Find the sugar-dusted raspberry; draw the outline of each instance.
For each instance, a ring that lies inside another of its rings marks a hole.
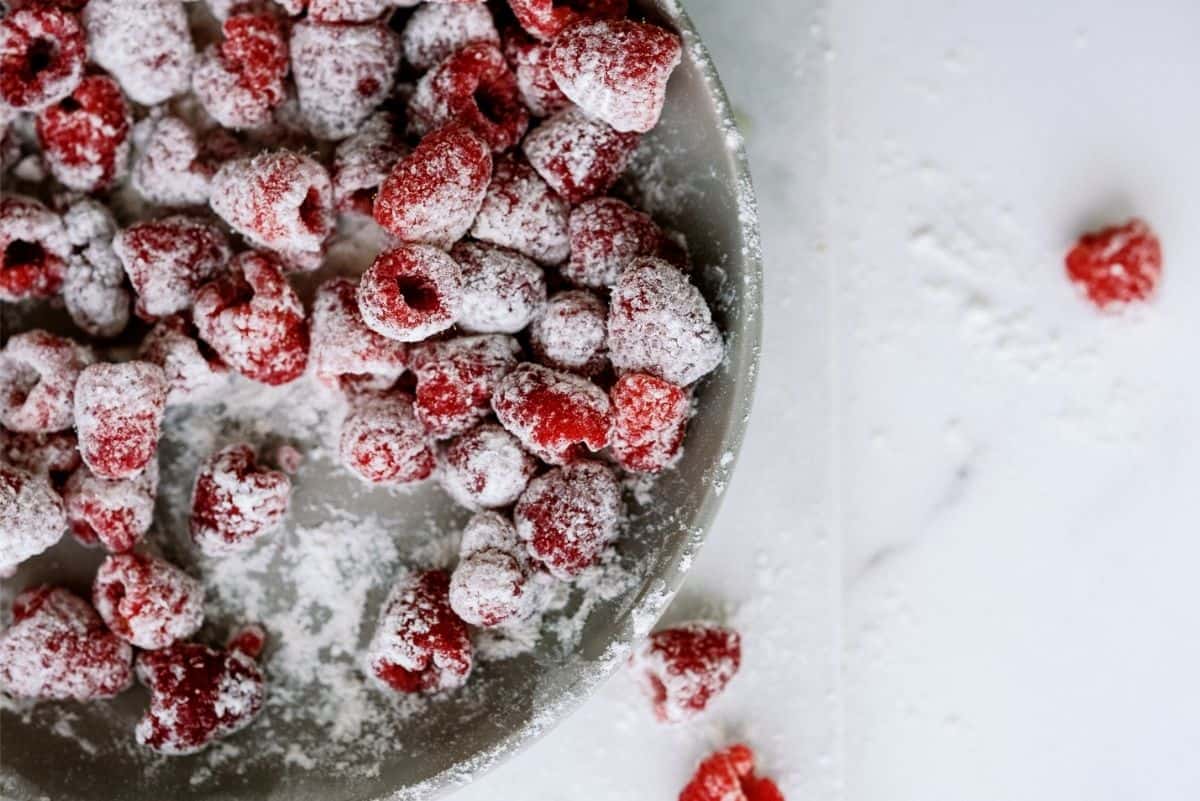
[[[64,304],[73,321],[78,327],[94,337],[109,338],[119,335],[125,328],[129,320],[132,303],[131,294],[125,284],[125,273],[122,263],[113,250],[111,240],[97,239],[71,255],[62,289]]]
[[[144,338],[138,352],[140,359],[157,365],[163,369],[168,384],[167,405],[207,400],[226,384],[228,369],[216,354],[195,335],[195,330],[183,316],[173,315],[161,319]]]
[[[310,19],[296,23],[292,29],[290,44],[292,69],[302,112],[312,134],[318,138],[336,140],[354,133],[391,91],[400,58],[400,37],[383,23],[347,24],[326,24]]]
[[[397,163],[380,188],[374,207],[374,216],[381,226],[403,241],[429,243],[447,250],[468,231],[482,204],[492,175],[492,160],[486,144],[468,128],[460,125],[450,125],[426,136],[408,156]]]
[[[160,367],[146,362],[134,361],[118,364],[93,364],[82,371],[75,388],[74,413],[81,455],[85,464],[98,476],[111,479],[133,477],[140,473],[155,456],[166,401],[167,385],[165,374]]]
[[[464,331],[475,333],[516,333],[524,329],[544,305],[547,294],[545,273],[536,263],[519,253],[483,243],[464,241],[454,246],[449,255],[460,265],[463,277],[463,293],[462,308],[457,324]]]
[[[210,199],[211,208],[236,231],[252,243],[280,253],[289,259],[320,255],[324,241],[333,228],[332,185],[328,173],[321,164],[306,156],[284,150],[275,150],[228,162],[222,166],[212,181]]]
[[[471,235],[478,240],[514,250],[544,265],[554,265],[563,261],[569,254],[568,223],[570,207],[538,174],[529,164],[508,155],[497,160],[484,200],[471,228]]]
[[[92,589],[92,601],[98,613],[112,632],[135,647],[147,650],[161,649],[193,635],[203,623],[204,591],[199,581],[165,560],[135,553],[109,555],[99,568]]]
[[[646,372],[681,386],[689,385],[715,369],[723,359],[724,344],[704,297],[682,272],[664,261],[651,257],[642,257],[630,262],[621,273],[611,295],[608,326],[610,359],[619,371]]]
[[[186,215],[173,215],[161,219],[136,223],[118,233],[112,241],[113,251],[120,260],[138,296],[136,306],[139,315],[151,317],[173,314],[191,307],[197,289],[224,266],[230,257],[230,245],[224,233],[217,225],[201,217]]]
[[[619,379],[610,391],[614,420],[611,445],[613,455],[621,466],[631,472],[655,473],[670,465],[680,453],[690,409],[689,396],[687,390],[655,376],[643,373],[627,373]]]
[[[221,556],[249,549],[261,538],[276,529],[281,523],[288,510],[291,482],[283,472],[259,468],[253,447],[244,443],[235,443],[212,453],[200,467],[193,489],[190,528],[192,538],[202,552],[210,556]]]
[[[581,20],[594,19],[617,19],[625,16],[628,11],[628,0],[542,0],[507,0],[521,26],[535,38],[546,41],[552,41],[564,27]]]
[[[83,701],[115,697],[132,684],[132,648],[107,630],[93,608],[84,600],[64,588],[43,585],[24,590],[13,600],[13,625],[0,636],[0,690],[17,697]]]
[[[339,443],[342,464],[369,483],[396,485],[411,483],[428,478],[434,471],[436,459],[408,396],[399,392],[367,394],[359,398],[343,423]]]
[[[411,351],[410,363],[417,380],[415,411],[428,433],[437,438],[445,438],[465,432],[489,413],[490,398],[504,376],[516,366],[521,348],[513,336],[495,334],[468,336],[418,346]]]
[[[96,476],[87,466],[80,466],[71,476],[63,488],[63,497],[69,525],[75,538],[85,545],[99,544],[112,553],[121,553],[131,550],[151,527],[159,476],[157,460],[152,458],[139,475],[123,479],[107,479]]]
[[[740,637],[736,631],[705,622],[694,622],[656,632],[636,647],[630,659],[631,674],[652,704],[655,717],[663,723],[681,723],[691,720],[703,711],[712,699],[720,694],[739,669],[741,658]]]
[[[573,107],[564,110],[545,120],[526,137],[521,147],[529,162],[550,186],[570,203],[575,204],[606,191],[614,184],[626,167],[640,140],[637,133],[620,133],[601,121],[589,118],[579,109]]]
[[[253,659],[259,659],[266,645],[266,632],[262,627],[255,624],[246,624],[231,633],[226,645],[226,650],[240,652]]]
[[[514,509],[514,518],[519,536],[525,542],[529,555],[543,565],[552,575],[565,580],[573,578],[594,563],[601,551],[616,538],[620,509],[620,487],[611,469],[598,462],[583,460],[553,470],[532,480]]]
[[[545,461],[554,464],[561,464],[583,455],[586,448],[596,452],[607,446],[611,422],[610,405],[607,395],[589,380],[575,374],[556,371],[540,365],[525,363],[513,370],[502,380],[492,398],[492,405],[501,424],[518,438],[526,449]]]
[[[452,574],[449,591],[450,604],[455,613],[468,624],[483,627],[493,627],[522,620],[528,617],[533,610],[535,597],[528,580],[531,569],[527,555],[514,526],[507,518],[490,511],[476,513],[467,524],[463,531],[458,565]]]
[[[62,213],[61,220],[66,237],[72,247],[78,249],[98,240],[111,241],[118,228],[116,221],[111,210],[105,203],[87,196],[82,196],[73,200]]]
[[[7,577],[21,562],[46,550],[58,542],[66,529],[67,522],[62,500],[51,486],[47,475],[34,473],[0,462],[0,577]]]
[[[506,58],[514,72],[522,101],[533,116],[540,118],[548,116],[568,107],[571,103],[558,87],[549,68],[549,45],[531,38],[516,26],[504,32],[503,49]]]
[[[478,42],[467,46],[453,53],[427,72],[418,82],[408,108],[410,130],[418,135],[424,135],[455,120],[471,127],[497,154],[519,143],[529,123],[529,116],[521,102],[516,80],[496,42]]]
[[[381,253],[362,277],[357,294],[360,311],[365,322],[370,328],[390,338],[405,342],[420,341],[453,325],[460,313],[462,300],[462,275],[459,266],[441,250],[427,245],[404,245]]]
[[[679,801],[784,801],[783,795],[771,779],[756,776],[754,771],[755,757],[750,748],[739,744],[713,754],[700,763],[693,777],[679,795]]]
[[[417,7],[406,23],[402,35],[402,43],[405,59],[418,70],[427,70],[467,45],[481,42],[497,44],[501,41],[490,11],[483,3],[457,2],[443,3],[426,3]]]
[[[39,433],[52,432],[70,428],[74,420],[74,394],[76,382],[83,369],[94,361],[94,355],[90,348],[42,330],[32,330],[11,337],[0,352],[0,423],[13,431]]]
[[[372,215],[378,188],[390,174],[393,168],[409,151],[398,132],[395,114],[381,110],[368,118],[354,135],[344,140],[337,146],[334,158],[332,176],[334,205],[339,211],[356,213],[368,216]]]
[[[194,308],[194,321],[200,337],[212,347],[224,362],[248,378],[270,385],[279,385],[298,379],[304,372],[308,360],[309,330],[303,304],[283,273],[278,259],[269,253],[249,251],[239,254],[232,259],[226,272],[197,291]]]
[[[26,433],[13,431],[0,424],[0,462],[39,476],[49,476],[56,486],[81,464],[75,433],[69,430],[50,433]]]
[[[1066,268],[1069,279],[1082,288],[1091,302],[1101,308],[1127,303],[1146,300],[1154,293],[1162,272],[1162,251],[1159,239],[1146,222],[1139,219],[1133,219],[1123,224],[1084,234],[1066,256]]]
[[[198,60],[192,76],[192,87],[198,100],[212,118],[227,128],[250,129],[268,124],[272,118],[271,111],[285,99],[285,81],[289,68],[288,49],[282,22],[270,11],[244,11],[230,15],[224,22],[222,28],[224,39],[220,46],[211,46]]]
[[[67,188],[83,192],[90,192],[107,189],[127,172],[130,147],[131,111],[114,79],[104,75],[89,75],[83,79],[71,94],[39,112],[36,119],[36,129],[43,156],[55,178]]]
[[[7,105],[17,110],[37,111],[69,95],[81,81],[87,48],[84,31],[75,15],[53,7],[17,9],[0,20],[0,105]]]
[[[570,247],[570,259],[561,269],[562,275],[576,285],[596,289],[610,287],[615,283],[622,268],[635,257],[658,255],[666,240],[663,233],[650,216],[615,198],[604,197],[585,201],[572,210],[569,223]]]
[[[83,20],[86,27],[90,54],[94,61],[115,77],[128,97],[149,107],[188,90],[195,52],[186,13],[180,0],[91,0],[83,10]]]
[[[440,570],[415,573],[406,570],[402,573],[383,606],[376,631],[367,652],[366,666],[369,673],[382,687],[405,693],[432,692],[462,687],[472,670],[473,653],[467,625],[451,610],[449,599],[450,575]]]
[[[139,653],[136,662],[137,677],[150,691],[150,707],[134,729],[137,742],[159,753],[170,755],[180,755],[198,752],[214,741],[231,735],[249,726],[261,711],[266,695],[265,680],[254,658],[241,651],[221,651],[194,642],[180,642],[163,649]]]
[[[203,205],[208,203],[211,179],[219,167],[218,160],[201,146],[196,133],[182,120],[176,117],[166,116],[159,119],[145,122],[146,138],[136,155],[130,181],[135,189],[145,200],[158,205],[171,206]]]
[[[347,278],[333,278],[319,286],[313,303],[311,359],[317,376],[328,383],[334,383],[339,376],[368,376],[382,389],[392,385],[405,370],[407,359],[407,348],[404,344],[383,336],[367,327],[358,309],[355,281]]]
[[[522,449],[519,441],[502,427],[493,423],[483,423],[448,442],[439,454],[439,478],[441,485],[456,502],[470,509],[498,508],[510,505],[516,501],[537,469],[538,461]]]
[[[593,376],[603,371],[609,365],[605,347],[607,307],[604,301],[587,290],[567,290],[552,296],[541,313],[532,323],[529,330],[530,346],[536,359],[540,363],[553,368]]]
[[[70,249],[60,217],[34,199],[13,195],[0,196],[0,301],[13,302],[29,298],[51,297],[59,291],[66,273],[66,264]]]

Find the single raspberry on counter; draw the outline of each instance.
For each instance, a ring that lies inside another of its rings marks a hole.
[[[31,298],[44,298],[53,296],[58,292],[64,280],[70,249],[60,217],[32,198],[13,195],[0,196],[0,302],[13,302]]]
[[[472,669],[473,653],[467,625],[453,612],[449,600],[450,576],[444,571],[434,570],[421,573],[404,572],[391,591],[382,609],[376,631],[368,649],[366,663],[367,671],[382,687],[403,693],[426,693],[458,688],[465,684]]]
[[[409,242],[425,242],[447,250],[469,230],[483,202],[492,174],[492,159],[485,143],[467,128],[460,125],[450,125],[426,136],[409,155],[398,162],[381,186],[374,207],[374,217],[381,226],[399,239]]]
[[[382,110],[372,115],[355,134],[339,143],[335,153],[332,173],[333,203],[340,212],[372,216],[377,191],[399,161],[408,155],[409,151],[399,134],[395,115]]]
[[[570,373],[561,372],[539,365],[523,363],[508,373],[500,383],[492,397],[492,406],[501,424],[518,438],[527,450],[550,464],[562,464],[585,454],[587,450],[598,451],[608,445],[611,422],[611,408],[607,395],[586,378]]]
[[[602,121],[592,119],[573,106],[547,119],[529,133],[521,147],[529,162],[551,188],[573,205],[608,191],[625,169],[640,140],[639,134],[618,132]]]
[[[38,111],[67,96],[77,87],[82,77],[87,47],[84,31],[76,15],[54,7],[16,9],[0,21],[0,104],[24,111]]]
[[[193,488],[190,527],[191,537],[203,553],[210,556],[222,556],[249,549],[260,539],[278,527],[288,511],[291,482],[283,472],[259,468],[253,448],[244,442],[224,447],[212,454],[202,463]]]
[[[535,38],[545,41],[551,41],[567,26],[582,20],[599,19],[620,19],[628,13],[628,0],[571,0],[567,3],[560,0],[508,0],[509,5],[521,26]]]
[[[364,481],[377,484],[398,485],[424,480],[432,474],[436,465],[436,458],[410,400],[403,392],[369,393],[359,398],[343,422],[339,442],[341,462]]]
[[[271,11],[244,11],[230,15],[224,22],[222,28],[224,39],[220,46],[211,46],[199,59],[192,75],[192,88],[197,98],[210,116],[226,128],[249,129],[263,126],[271,122],[273,109],[284,101],[286,90],[285,81],[289,68],[288,50],[283,24]]]
[[[131,550],[151,527],[159,476],[157,460],[152,458],[141,473],[135,477],[123,479],[107,479],[96,476],[87,466],[80,466],[65,483],[62,494],[69,525],[76,540],[86,545],[99,544],[112,553],[121,553]]]
[[[504,32],[503,51],[508,62],[513,70],[522,101],[533,116],[540,118],[549,116],[572,105],[569,99],[562,93],[554,79],[549,67],[549,45],[529,37],[521,29],[513,28]]]
[[[679,801],[784,801],[782,794],[772,780],[756,776],[754,770],[755,758],[753,752],[747,746],[739,744],[713,754],[700,763],[692,779],[679,795]]]
[[[187,123],[176,117],[166,116],[159,119],[145,122],[145,140],[135,157],[131,178],[132,187],[146,200],[153,204],[167,206],[207,205],[209,200],[210,183],[221,162],[215,155],[200,144],[196,134]],[[136,130],[142,130],[142,122]]]
[[[462,299],[462,273],[458,265],[442,251],[428,245],[404,245],[381,253],[361,278],[357,294],[360,313],[367,326],[385,336],[403,342],[421,341],[452,326],[460,314]]]
[[[74,421],[74,399],[76,382],[84,368],[95,360],[91,348],[41,330],[32,330],[11,337],[0,352],[0,423],[16,432],[45,433],[69,429]]]
[[[406,61],[418,70],[427,70],[467,45],[478,43],[499,44],[500,38],[495,26],[491,12],[485,4],[470,2],[447,2],[443,3],[425,3],[416,8],[406,23],[402,35],[402,46]]]
[[[450,605],[456,614],[468,624],[483,627],[493,627],[523,620],[533,612],[535,595],[528,583],[531,567],[515,528],[508,519],[494,512],[484,511],[474,515],[463,530],[458,564],[451,577],[449,592]]]
[[[67,521],[61,498],[50,485],[48,475],[35,473],[0,462],[0,579],[9,576],[21,562],[46,550],[58,542],[66,529]]]
[[[607,368],[608,360],[605,348],[607,305],[599,297],[585,290],[568,290],[552,296],[541,313],[532,323],[529,330],[530,346],[537,362],[552,368],[574,372],[593,377]]]
[[[199,287],[226,265],[231,251],[227,237],[217,225],[200,217],[185,215],[173,215],[161,219],[136,223],[121,231],[113,238],[112,249],[120,260],[137,294],[136,310],[141,316],[154,317],[172,314],[189,308]]]
[[[160,650],[142,652],[136,657],[137,678],[151,691],[150,707],[134,729],[137,742],[159,753],[170,755],[192,754],[201,750],[214,741],[231,735],[249,726],[261,711],[266,693],[264,678],[253,657],[240,650],[221,651],[194,642],[181,642]]]
[[[81,464],[75,433],[69,430],[50,433],[26,433],[13,431],[0,424],[0,462],[35,475],[50,478],[52,485],[57,486]]]
[[[1083,289],[1089,299],[1098,307],[1105,308],[1111,305],[1146,300],[1154,293],[1162,272],[1162,251],[1160,241],[1148,224],[1140,219],[1133,219],[1119,226],[1110,227],[1083,235],[1065,258],[1068,277]]]
[[[627,373],[619,379],[610,391],[614,421],[611,444],[612,454],[621,466],[630,472],[655,473],[670,465],[679,454],[683,442],[690,409],[688,390],[657,377],[643,373]]]
[[[115,697],[132,684],[132,648],[107,630],[94,609],[85,601],[64,588],[43,585],[24,590],[13,600],[13,624],[0,637],[0,690],[17,697],[83,701]]]
[[[134,361],[117,364],[94,364],[83,370],[75,386],[74,413],[81,455],[85,464],[98,476],[111,479],[128,478],[138,475],[155,456],[166,402],[167,384],[165,374],[160,367],[146,362]]]
[[[615,198],[604,197],[585,201],[572,210],[569,221],[570,259],[561,269],[562,275],[575,284],[584,287],[598,289],[613,286],[626,263],[637,257],[659,255],[665,244],[664,234],[650,216]]]
[[[127,173],[130,148],[131,111],[119,87],[113,79],[104,75],[89,75],[83,79],[72,93],[40,111],[36,119],[36,129],[43,156],[55,178],[67,188],[83,192],[92,192],[106,189]]]
[[[195,52],[186,12],[180,0],[91,0],[82,11],[91,56],[96,63],[116,78],[127,96],[139,104],[153,106],[188,90]]]
[[[313,302],[311,359],[317,376],[327,383],[335,384],[340,376],[368,376],[380,390],[391,386],[407,368],[407,345],[388,338],[367,327],[358,309],[356,283],[348,278],[333,278],[320,285]]]
[[[92,599],[97,612],[114,634],[138,648],[146,650],[157,650],[192,636],[200,627],[203,621],[204,590],[200,582],[169,562],[158,558],[135,553],[109,555],[99,568],[92,589]]]
[[[736,631],[705,622],[693,622],[656,632],[635,648],[629,663],[631,674],[653,706],[655,717],[663,723],[683,723],[698,716],[715,697],[722,693],[739,669],[741,658],[740,636]]]
[[[545,272],[535,262],[517,252],[478,242],[463,241],[453,247],[449,254],[460,266],[463,278],[461,313],[456,324],[461,330],[471,333],[518,333],[528,325],[545,304],[547,295]]]
[[[181,315],[173,315],[159,320],[143,340],[138,351],[139,358],[163,368],[168,383],[167,404],[172,405],[209,399],[225,385],[229,371],[218,355],[196,336],[194,327]]]
[[[538,174],[530,165],[511,156],[506,156],[496,161],[492,177],[482,204],[471,228],[471,235],[478,240],[517,251],[543,265],[552,266],[565,260],[569,253],[568,222],[570,207]]]
[[[516,505],[514,515],[517,531],[530,556],[557,578],[570,580],[594,563],[603,549],[616,539],[621,504],[619,484],[612,470],[599,462],[582,460],[557,468],[532,480]]]
[[[415,408],[417,416],[430,435],[440,439],[463,433],[489,414],[491,397],[505,375],[517,365],[520,349],[518,342],[511,335],[470,335],[414,347],[410,354],[410,364],[417,380]]]
[[[682,272],[666,262],[652,257],[643,257],[630,262],[621,273],[611,295],[608,328],[608,345],[613,365],[620,371],[646,372],[681,386],[692,384],[716,368],[724,358],[724,342],[704,297]]]
[[[518,499],[537,469],[538,461],[521,447],[519,440],[499,425],[492,423],[484,423],[450,440],[439,452],[439,481],[448,494],[458,503],[470,509],[498,508],[510,505]]]

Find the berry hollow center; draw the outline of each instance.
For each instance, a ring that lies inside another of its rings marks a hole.
[[[39,265],[43,263],[45,256],[45,252],[41,244],[18,239],[9,243],[4,252],[3,268],[12,269]]]
[[[26,56],[26,70],[28,75],[31,79],[50,67],[53,63],[57,54],[57,47],[51,40],[38,38],[31,43]]]
[[[397,287],[405,303],[409,308],[419,312],[432,312],[440,308],[440,300],[435,287],[431,282],[421,276],[401,276],[396,279]]]

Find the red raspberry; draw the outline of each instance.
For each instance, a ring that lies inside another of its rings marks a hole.
[[[463,433],[488,414],[490,400],[501,379],[516,366],[521,348],[513,337],[506,335],[475,335],[426,344],[412,350],[410,361],[417,380],[416,399],[416,414],[429,434],[440,439]]]
[[[585,378],[571,373],[563,373],[539,365],[524,363],[513,370],[501,381],[492,398],[492,405],[501,424],[518,438],[526,449],[550,464],[562,464],[585,454],[584,447],[597,452],[607,445],[611,422],[609,401],[604,392]]]
[[[109,552],[119,553],[131,550],[151,527],[159,476],[157,461],[152,458],[142,473],[132,478],[111,480],[97,477],[86,466],[82,466],[73,473],[63,488],[63,499],[72,533],[78,541],[86,545],[102,544]]]
[[[192,539],[207,556],[221,556],[249,549],[261,538],[279,526],[288,510],[291,482],[283,472],[260,469],[257,463],[254,449],[246,443],[237,443],[218,450],[207,458],[200,468],[193,488],[190,527]]]
[[[350,24],[323,24],[309,19],[293,25],[290,44],[293,75],[301,109],[313,136],[322,139],[341,139],[354,133],[391,91],[400,58],[399,36],[382,23]]]
[[[673,462],[680,452],[690,409],[689,396],[686,390],[660,378],[642,373],[629,373],[619,379],[610,392],[614,415],[614,422],[611,445],[613,455],[621,466],[631,472],[657,473]]]
[[[255,660],[259,659],[265,647],[266,641],[266,633],[260,626],[253,624],[247,624],[236,630],[231,635],[226,646],[228,651],[236,651],[244,654]]]
[[[448,596],[450,576],[439,570],[415,574],[403,572],[382,608],[377,629],[368,649],[367,666],[369,673],[384,687],[403,693],[434,692],[462,687],[472,670],[473,654],[467,625],[451,610]]]
[[[250,379],[271,385],[284,384],[301,377],[308,363],[309,331],[303,304],[283,274],[281,264],[271,254],[260,252],[243,252],[230,260],[228,272],[201,288],[196,294],[194,320],[200,336],[219,354],[223,361]]]
[[[613,286],[621,270],[633,257],[658,255],[665,245],[665,236],[649,215],[636,210],[621,200],[605,197],[583,202],[572,211],[569,222],[570,261],[560,269],[565,278],[580,286],[598,289]]]
[[[9,576],[21,562],[50,548],[60,540],[66,527],[66,518],[61,498],[51,486],[47,475],[37,474],[0,462],[0,533],[0,578]]]
[[[369,376],[378,389],[385,389],[393,384],[405,370],[407,349],[405,345],[385,337],[365,326],[358,308],[355,282],[347,278],[334,278],[322,284],[318,289],[313,303],[311,359],[317,376],[328,383],[335,383],[339,376]]]
[[[462,309],[456,325],[464,331],[474,333],[517,333],[525,328],[546,302],[546,280],[544,271],[531,260],[513,251],[481,243],[463,241],[458,244],[449,253],[460,266],[463,277]]]
[[[224,232],[214,224],[199,217],[176,215],[156,220],[137,223],[118,233],[112,243],[113,251],[120,260],[138,296],[137,310],[142,316],[153,317],[172,314],[189,308],[199,287],[226,264],[230,256],[230,247]]]
[[[402,34],[402,42],[405,59],[418,70],[426,70],[468,45],[481,42],[499,45],[500,39],[490,11],[486,5],[479,3],[452,2],[448,3],[427,3],[417,7],[407,21]]]
[[[747,746],[738,744],[710,756],[700,763],[692,779],[679,795],[679,801],[785,801],[777,786],[770,779],[754,776],[754,754]]]
[[[13,336],[0,351],[0,423],[13,431],[39,433],[59,431],[72,427],[74,419],[74,394],[76,381],[83,369],[95,360],[90,348],[41,330],[34,330]]]
[[[530,34],[540,40],[552,41],[564,27],[580,20],[609,18],[616,19],[623,17],[628,13],[628,0],[507,0],[521,26]]]
[[[375,202],[374,216],[381,226],[403,241],[430,243],[446,250],[468,231],[482,204],[492,175],[492,159],[484,142],[467,128],[452,124],[426,136],[410,155],[397,164],[383,183]]]
[[[652,704],[656,718],[663,723],[681,723],[691,720],[702,712],[713,698],[720,694],[739,669],[741,658],[740,638],[737,632],[708,623],[696,622],[656,632],[636,647],[630,659],[630,670]]]
[[[49,476],[53,484],[57,485],[81,464],[74,432],[69,430],[51,433],[24,433],[12,431],[0,425],[0,462],[44,478]]]
[[[365,322],[370,328],[390,338],[404,342],[420,341],[453,325],[459,314],[462,300],[462,277],[460,268],[450,257],[436,248],[424,245],[406,245],[382,252],[361,278],[357,295],[360,311]]]
[[[614,184],[626,167],[640,140],[638,133],[619,133],[603,122],[591,119],[578,109],[572,107],[555,114],[529,133],[521,147],[529,162],[550,186],[570,203],[575,204],[606,191]]]
[[[115,77],[128,97],[142,105],[153,106],[188,90],[195,51],[183,4],[178,0],[91,0],[82,11],[91,56],[96,63]]]
[[[130,109],[116,82],[103,74],[84,77],[72,94],[42,110],[37,116],[36,128],[43,155],[54,177],[66,187],[83,192],[91,192],[106,189],[126,173],[130,147],[129,136],[131,125]]]
[[[1162,252],[1159,240],[1147,223],[1139,219],[1133,219],[1120,226],[1111,227],[1083,235],[1066,257],[1067,276],[1085,291],[1086,295],[1097,307],[1104,308],[1111,305],[1146,300],[1154,293],[1162,272]]]
[[[396,118],[389,112],[377,112],[362,125],[360,130],[337,146],[333,166],[333,202],[339,211],[372,216],[377,190],[400,160],[410,152],[396,131]]]
[[[285,95],[285,81],[289,66],[287,44],[281,22],[271,12],[244,12],[231,15],[223,23],[224,40],[219,47],[211,47],[201,57],[192,76],[192,86],[197,98],[209,114],[219,123],[227,128],[244,129],[260,127],[272,122],[271,110],[283,102]]]
[[[261,710],[265,697],[265,681],[254,659],[242,651],[220,651],[197,643],[181,642],[160,650],[139,653],[136,662],[137,677],[151,691],[150,707],[136,726],[135,735],[138,742],[161,754],[176,755],[195,753],[219,738],[226,737],[250,725]]]
[[[538,363],[554,368],[594,376],[608,368],[608,359],[605,349],[607,306],[602,300],[586,290],[568,290],[552,296],[542,312],[529,328],[530,346]]]
[[[477,42],[455,52],[425,74],[418,82],[408,108],[410,130],[417,135],[424,135],[451,122],[461,122],[475,131],[497,154],[519,143],[529,123],[529,115],[521,103],[516,81],[496,42]]]
[[[482,241],[514,250],[544,265],[550,266],[562,262],[569,253],[568,227],[569,205],[547,185],[530,165],[506,155],[497,161],[482,205],[471,229],[472,236]]]
[[[165,374],[158,366],[145,362],[134,361],[120,364],[93,364],[82,371],[75,388],[74,411],[82,460],[95,474],[103,478],[128,478],[138,475],[155,456],[166,399],[167,385]]]
[[[412,401],[402,393],[369,394],[358,401],[343,423],[339,444],[342,463],[365,481],[378,484],[398,485],[420,481],[430,476],[435,468],[435,456],[426,439],[425,433],[413,410]]]
[[[494,512],[486,511],[475,514],[463,529],[459,562],[452,575],[449,590],[449,601],[454,612],[468,624],[483,627],[492,627],[525,619],[533,612],[534,594],[528,583],[530,567],[514,526],[508,519]]]
[[[69,95],[80,82],[86,57],[86,42],[84,32],[76,16],[54,7],[19,9],[0,20],[0,102],[18,110],[37,111]]]
[[[522,100],[533,116],[540,118],[548,116],[568,107],[571,103],[558,87],[549,68],[549,46],[527,36],[520,29],[514,28],[504,32],[504,54],[514,73]]]
[[[223,362],[209,347],[195,336],[194,329],[182,316],[174,315],[160,320],[142,341],[138,354],[140,359],[157,365],[163,369],[168,383],[167,404],[171,405],[207,399],[224,386],[228,371]]]
[[[163,648],[193,635],[203,623],[204,590],[199,582],[174,565],[161,559],[134,553],[109,555],[99,568],[92,589],[93,603],[98,613],[114,634],[138,648],[152,650]]]
[[[181,119],[169,116],[146,123],[147,138],[135,160],[131,177],[132,186],[145,200],[157,205],[171,206],[206,205],[209,200],[210,183],[219,166],[218,160],[200,145],[195,132]]]
[[[617,537],[617,526],[620,514],[620,487],[611,469],[595,461],[577,461],[533,479],[513,510],[518,535],[525,542],[529,555],[556,577],[565,580],[574,578],[595,562],[601,551]]]
[[[29,298],[51,297],[58,292],[64,280],[70,249],[60,217],[33,199],[11,195],[0,197],[0,301],[13,302]]]
[[[644,257],[630,262],[620,275],[611,295],[608,327],[610,359],[619,371],[646,372],[681,386],[693,383],[717,367],[724,356],[723,340],[704,298],[681,271],[660,259]]]
[[[537,469],[538,461],[522,449],[519,441],[502,427],[493,423],[484,423],[451,440],[439,454],[439,478],[441,485],[456,502],[470,509],[506,507],[516,501]]]
[[[132,684],[132,648],[106,630],[98,615],[87,602],[62,587],[38,586],[23,591],[13,600],[13,625],[0,636],[0,690],[17,697],[84,701],[115,697]]]

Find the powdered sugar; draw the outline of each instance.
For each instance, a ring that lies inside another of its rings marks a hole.
[[[405,58],[411,65],[420,70],[428,69],[465,45],[477,42],[487,42],[498,44],[500,40],[490,10],[483,4],[450,2],[446,3],[426,3],[419,6],[410,17],[403,30],[402,43]]]
[[[119,553],[131,550],[149,529],[152,520],[159,479],[157,461],[153,458],[139,476],[120,479],[107,479],[97,476],[86,466],[81,466],[71,475],[62,491],[69,524],[76,539],[87,545],[101,545],[109,551]]]
[[[113,633],[140,649],[156,649],[163,648],[178,640],[187,639],[200,628],[203,618],[204,591],[199,581],[162,559],[132,553],[109,556],[98,569],[93,588],[93,602],[98,613]]]
[[[514,250],[544,265],[554,265],[566,259],[569,252],[569,243],[567,229],[570,206],[526,163],[505,155],[495,163],[491,182],[471,229],[472,236],[482,241]]]
[[[590,376],[600,373],[609,365],[605,347],[607,306],[599,297],[585,290],[568,290],[554,295],[531,325],[529,331],[530,345],[536,358],[540,363],[556,369],[571,371]]]
[[[50,485],[48,476],[35,474],[0,462],[0,525],[5,533],[0,539],[0,577],[6,577],[22,562],[54,545],[61,537],[66,527],[66,518],[61,499]]]
[[[459,329],[474,333],[503,333],[514,334],[525,328],[546,302],[546,281],[544,271],[533,261],[513,251],[475,242],[463,241],[454,246],[450,255],[460,266],[463,277],[463,293],[461,310],[457,323]]]
[[[195,52],[183,5],[179,0],[95,0],[84,7],[83,16],[93,60],[116,78],[127,96],[144,105],[158,104],[188,89]]]
[[[438,476],[442,486],[451,497],[466,508],[498,508],[510,505],[518,499],[538,467],[536,460],[522,449],[519,440],[498,424],[484,423],[453,439],[440,452]]]

